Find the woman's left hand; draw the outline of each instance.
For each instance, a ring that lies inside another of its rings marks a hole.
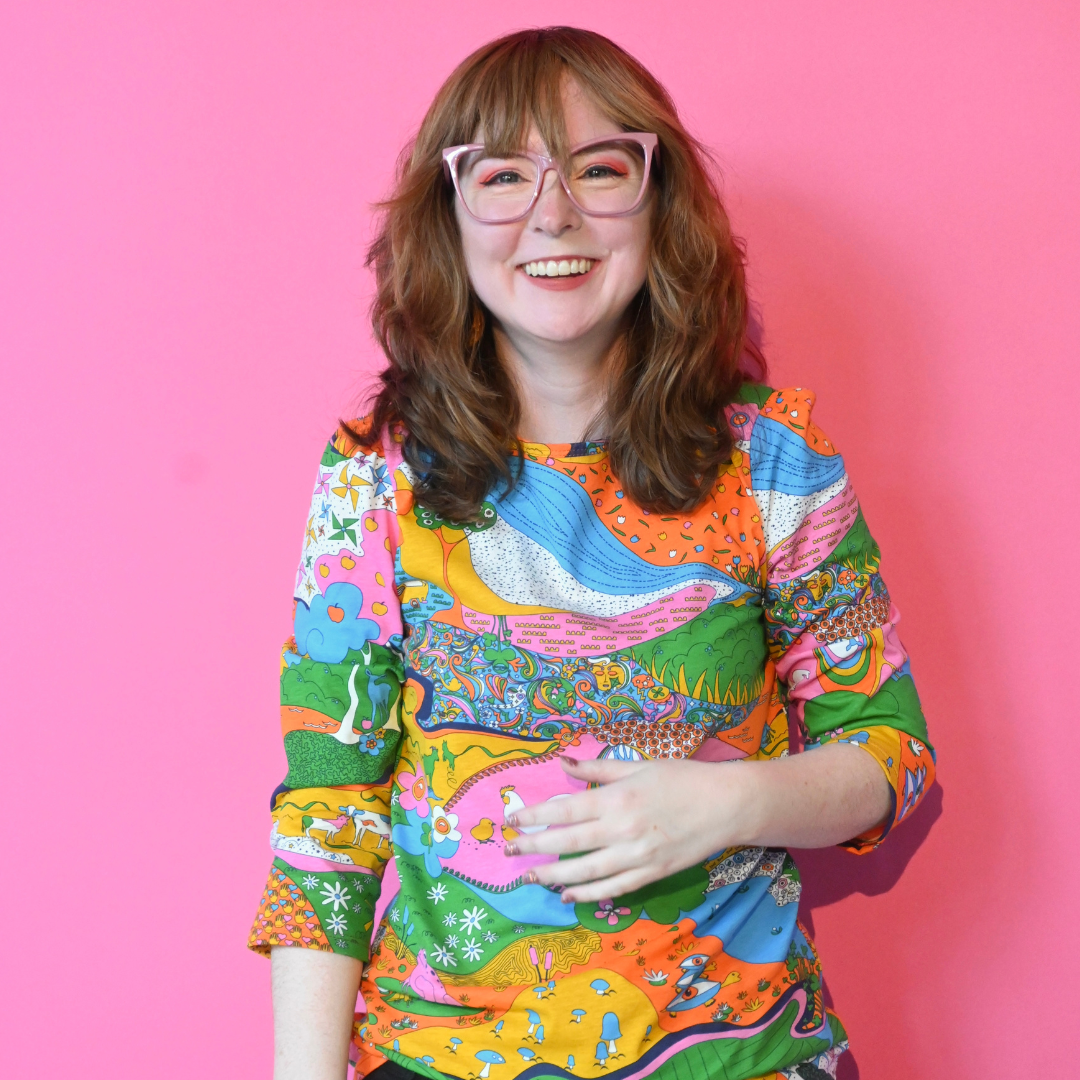
[[[566,772],[576,780],[604,786],[521,809],[506,822],[517,829],[533,826],[560,826],[531,834],[523,833],[505,847],[507,856],[532,854],[583,855],[536,866],[526,878],[545,885],[565,885],[561,899],[567,903],[588,903],[620,896],[698,863],[730,845],[749,842],[751,812],[754,802],[747,785],[754,775],[744,765],[671,759],[636,762],[605,760],[578,761],[565,757],[560,760]]]

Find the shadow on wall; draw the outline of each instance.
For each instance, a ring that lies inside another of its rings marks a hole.
[[[945,777],[950,777],[950,755],[941,756],[942,743],[963,744],[961,818],[977,818],[989,846],[1005,829],[1002,811],[973,778],[986,770],[971,731],[957,730],[982,702],[1004,692],[994,662],[973,665],[960,646],[963,626],[991,614],[980,610],[990,592],[978,555],[979,540],[963,517],[963,490],[937,470],[950,403],[935,342],[942,315],[920,278],[918,265],[905,266],[874,212],[858,221],[851,209],[749,184],[728,198],[737,233],[747,239],[751,289],[756,305],[750,336],[767,357],[771,386],[806,385],[819,393],[815,419],[841,447],[871,529],[883,550],[883,573],[905,618],[901,630]],[[915,814],[895,830],[879,850],[861,858],[838,848],[796,852],[804,888],[800,915],[812,935],[815,911],[856,895],[877,896],[893,890],[941,817],[944,804],[940,776]],[[973,871],[975,852],[953,852],[948,838],[966,825],[951,819],[935,832],[932,857],[940,867],[948,849],[948,877],[910,918],[942,932],[951,919],[944,908]],[[917,1075],[918,1068],[889,1034],[885,1020],[862,1037],[893,1047],[895,1075]],[[863,1039],[856,1037],[854,1051],[842,1057],[839,1080],[859,1080],[856,1056]],[[896,943],[882,940],[870,967],[889,971]],[[886,1017],[903,987],[881,990],[881,1015]],[[951,537],[951,549],[967,552],[959,567],[942,544],[942,536]]]

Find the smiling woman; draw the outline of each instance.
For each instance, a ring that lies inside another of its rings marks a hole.
[[[749,383],[739,373],[747,312],[742,259],[705,161],[660,84],[612,42],[586,31],[558,28],[510,35],[467,58],[441,89],[403,163],[370,256],[379,282],[373,322],[388,361],[372,414],[337,430],[320,464],[297,580],[295,630],[282,655],[282,716],[290,772],[273,797],[275,863],[250,942],[273,957],[278,1079],[341,1077],[350,1053],[355,1075],[495,1078],[598,1075],[722,1078],[833,1076],[847,1035],[823,999],[818,956],[797,918],[801,882],[786,845],[873,849],[917,804],[934,777],[934,758],[873,542],[837,450],[812,420],[813,393]],[[379,928],[372,926],[380,876],[392,852],[403,884]],[[788,756],[790,724],[814,752]],[[358,987],[369,1011],[353,1016]]]
[[[731,457],[731,432],[716,420],[738,389],[746,316],[743,261],[702,150],[685,130],[666,91],[638,62],[598,34],[563,29],[514,35],[485,47],[464,61],[440,90],[402,164],[371,256],[378,288],[372,319],[389,362],[372,417],[374,431],[395,420],[404,424],[404,458],[418,473],[417,498],[453,519],[470,519],[494,482],[511,480],[505,448],[522,436],[572,441],[601,428],[616,472],[642,506],[651,509],[699,504],[714,470]],[[544,350],[547,393],[536,393],[534,352]],[[560,385],[556,400],[549,400],[553,378]]]

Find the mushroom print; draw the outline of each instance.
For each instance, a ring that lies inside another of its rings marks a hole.
[[[572,1018],[571,1023],[581,1023],[582,1018],[587,1015],[585,1010],[578,1008],[573,1010],[571,1014]]]
[[[590,983],[590,988],[594,990],[600,997],[614,992],[611,988],[609,983],[602,979],[596,979]]]
[[[567,1063],[566,1068],[571,1071],[575,1068],[575,1059],[573,1054],[569,1054],[567,1059]]]
[[[531,1061],[536,1058],[536,1054],[532,1049],[525,1047],[517,1048],[517,1053],[527,1062]]]
[[[616,1042],[622,1035],[619,1024],[619,1020],[616,1014],[612,1012],[608,1012],[603,1015],[601,1038],[608,1042],[608,1049],[611,1056],[615,1056],[617,1049]]]
[[[541,1019],[538,1013],[531,1009],[527,1011],[529,1026],[526,1034],[530,1037],[533,1033],[537,1026],[541,1024]]]
[[[607,1044],[602,1041],[597,1044],[595,1054],[595,1058],[602,1068],[607,1068],[606,1062],[609,1055]]]
[[[474,1057],[485,1064],[478,1076],[481,1080],[489,1076],[490,1068],[492,1064],[505,1064],[505,1059],[498,1052],[486,1049],[477,1052]]]
[[[450,1045],[446,1048],[453,1054],[456,1054],[457,1049],[463,1041],[459,1038],[452,1036],[449,1041]]]

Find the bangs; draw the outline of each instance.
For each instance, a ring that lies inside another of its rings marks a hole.
[[[460,97],[448,111],[459,122],[450,140],[459,144],[482,140],[489,152],[502,156],[523,147],[534,124],[551,156],[565,162],[570,148],[565,122],[563,96],[567,81],[573,80],[596,106],[626,130],[641,130],[631,113],[638,111],[628,107],[636,94],[626,94],[626,72],[607,55],[614,47],[607,41],[603,50],[582,49],[582,40],[568,41],[552,31],[532,31],[499,43],[478,61],[475,56],[465,62],[471,69],[458,86]]]

